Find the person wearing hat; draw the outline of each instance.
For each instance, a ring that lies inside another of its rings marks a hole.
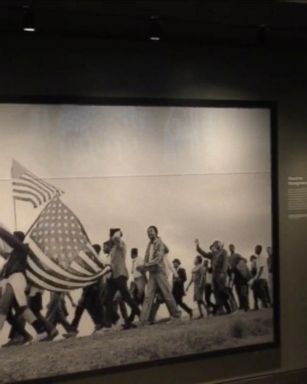
[[[228,313],[232,312],[228,303],[228,296],[226,284],[228,268],[229,266],[227,253],[222,242],[218,240],[214,241],[210,248],[210,252],[206,252],[200,247],[198,238],[195,240],[196,248],[197,252],[203,257],[207,259],[211,260],[212,272],[212,280],[213,292],[215,297],[216,305],[216,314],[220,315],[225,313],[224,310]]]
[[[140,316],[140,311],[138,306],[129,293],[127,282],[129,277],[126,265],[126,243],[122,240],[123,232],[118,228],[110,228],[110,250],[109,254],[112,273],[112,277],[108,281],[108,286],[106,296],[106,323],[107,327],[111,327],[114,312],[113,307],[113,303],[115,295],[119,291],[123,300],[131,309],[131,313],[129,317],[125,319],[124,328],[129,328],[133,326],[132,324],[135,316]]]
[[[175,258],[172,263],[177,273],[177,275],[173,275],[172,293],[176,302],[177,306],[181,307],[192,319],[193,315],[193,311],[188,305],[183,302],[183,298],[185,295],[185,290],[184,285],[187,279],[186,271],[184,268],[180,267],[181,265],[181,261],[177,258]]]

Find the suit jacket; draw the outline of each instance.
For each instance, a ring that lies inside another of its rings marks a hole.
[[[150,273],[165,272],[165,268],[164,259],[165,254],[169,252],[168,248],[167,247],[163,242],[160,237],[157,237],[153,242],[149,242],[145,254],[144,263],[145,267]],[[150,259],[150,247],[153,246],[153,254],[151,260]]]
[[[217,252],[206,252],[203,250],[198,246],[197,245],[197,250],[199,254],[205,258],[210,259],[211,261],[213,273],[213,278],[221,274],[226,274],[229,268],[229,264],[228,260],[227,253],[224,249],[222,249]]]
[[[123,276],[127,278],[129,277],[128,271],[126,265],[126,245],[123,240],[119,239],[115,239],[117,240],[113,241],[113,245],[110,251],[110,262],[112,270],[113,279]]]
[[[173,277],[173,283],[172,292],[174,296],[176,296],[181,297],[185,295],[184,284],[186,282],[187,278],[186,272],[184,268],[180,268],[180,266],[177,270],[178,277]]]
[[[15,273],[25,273],[27,266],[27,256],[30,251],[29,245],[23,243],[12,234],[2,227],[0,227],[0,238],[4,241],[13,249],[1,272],[1,278],[7,278]]]

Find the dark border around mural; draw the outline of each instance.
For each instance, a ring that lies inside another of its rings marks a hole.
[[[145,98],[111,97],[92,97],[61,95],[35,95],[30,96],[22,95],[0,95],[0,104],[34,104],[57,105],[78,105],[101,106],[137,106],[160,107],[192,107],[235,108],[266,109],[270,110],[271,140],[271,185],[272,207],[272,243],[274,255],[273,263],[274,307],[273,311],[274,333],[274,341],[268,343],[194,354],[184,356],[167,358],[158,360],[111,367],[88,371],[84,371],[50,377],[46,377],[24,381],[19,381],[15,383],[38,383],[51,384],[61,380],[67,380],[93,377],[98,374],[107,374],[125,371],[127,372],[139,368],[146,368],[183,362],[196,361],[200,361],[206,358],[222,356],[229,354],[251,352],[267,349],[280,348],[281,344],[280,335],[280,308],[279,285],[279,211],[278,188],[278,116],[277,103],[273,101],[245,100],[221,100],[165,98]]]

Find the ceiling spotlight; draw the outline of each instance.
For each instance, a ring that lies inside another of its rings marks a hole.
[[[24,11],[23,26],[23,31],[26,32],[36,32],[36,31],[33,14],[32,10],[30,6],[31,5],[24,5],[23,7]]]
[[[37,30],[33,27],[25,27],[22,29],[26,32],[34,32]]]
[[[149,35],[149,39],[152,41],[159,41],[161,40],[162,32],[161,23],[159,17],[155,16],[152,16],[150,19]]]
[[[34,32],[37,30],[33,27],[25,27],[22,29],[26,32]]]

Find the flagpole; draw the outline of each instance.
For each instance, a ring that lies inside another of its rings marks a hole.
[[[42,210],[28,230],[27,235],[34,226],[47,205],[56,197],[58,197],[64,192],[60,190],[52,185],[39,178],[31,172],[25,168],[14,159],[12,159],[11,173],[12,187],[13,206],[14,212],[14,218],[15,230],[17,230],[17,205],[16,200],[32,203],[33,207],[36,208],[46,203],[45,207]]]
[[[16,232],[18,228],[17,227],[17,219],[16,204],[16,200],[13,196],[13,200],[14,216],[14,220],[15,230]]]
[[[11,172],[11,180],[12,192],[13,206],[14,216],[14,220],[15,232],[17,229],[17,219],[16,204],[16,200],[14,196],[13,189],[13,171],[14,161],[16,160],[12,159]]]

